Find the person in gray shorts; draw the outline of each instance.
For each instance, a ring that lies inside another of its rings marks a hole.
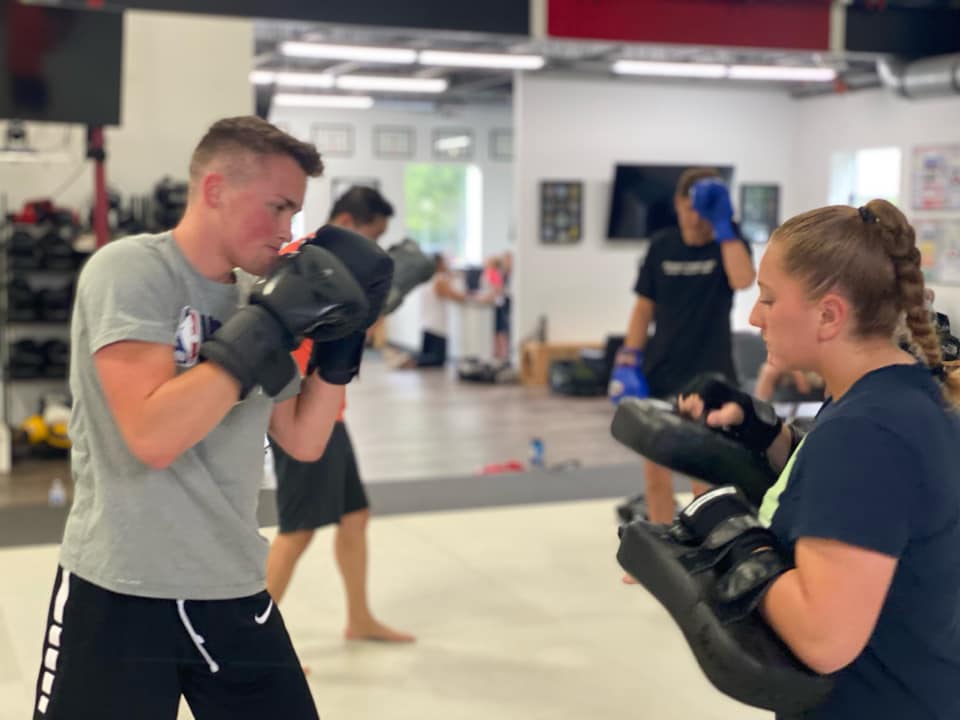
[[[346,254],[312,246],[280,259],[278,250],[290,237],[291,218],[302,206],[308,177],[319,175],[323,168],[317,150],[253,116],[216,121],[198,144],[191,159],[189,199],[184,216],[172,232],[119,239],[96,252],[80,273],[72,322],[70,383],[74,404],[70,427],[75,498],[67,521],[44,640],[33,716],[39,720],[175,720],[182,695],[198,720],[249,718],[318,718],[314,702],[282,620],[265,589],[266,540],[259,534],[256,516],[266,430],[294,456],[307,461],[321,456],[343,401],[344,386],[355,373],[355,336],[362,333],[381,298],[371,293],[375,278],[365,277]],[[289,351],[306,335],[316,340],[315,371],[301,379]]]

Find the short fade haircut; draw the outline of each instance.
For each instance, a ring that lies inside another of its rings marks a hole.
[[[215,158],[223,157],[239,159],[246,153],[257,156],[284,155],[293,159],[308,177],[317,177],[323,172],[323,165],[320,155],[313,144],[300,141],[266,121],[256,116],[238,116],[219,120],[210,127],[193,152],[189,168],[191,183],[196,182]]]
[[[676,186],[676,197],[687,197],[693,185],[701,180],[712,178],[722,179],[720,172],[714,168],[702,167],[696,167],[685,170],[681,175]]]
[[[330,212],[329,221],[342,214],[347,214],[359,225],[366,225],[380,217],[391,218],[394,214],[394,208],[382,195],[379,191],[374,188],[366,186],[352,186],[336,200]]]

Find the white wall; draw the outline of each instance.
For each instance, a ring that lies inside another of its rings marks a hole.
[[[471,129],[476,143],[473,158],[469,163],[478,167],[482,175],[483,215],[482,256],[499,253],[512,246],[513,218],[512,161],[491,160],[489,149],[490,133],[494,128],[512,128],[513,117],[509,109],[476,109],[452,110],[435,113],[374,109],[368,110],[324,110],[275,107],[271,114],[271,120],[283,125],[296,136],[306,140],[311,139],[311,126],[318,123],[349,126],[353,131],[354,150],[351,157],[324,156],[324,177],[311,182],[304,208],[304,223],[308,230],[325,223],[332,203],[331,182],[337,178],[377,178],[380,182],[380,190],[393,205],[396,213],[381,243],[385,247],[407,236],[404,182],[404,169],[407,163],[442,162],[433,159],[430,145],[433,128],[462,127]],[[373,145],[374,127],[380,125],[406,126],[415,129],[415,153],[410,159],[385,159],[375,156]],[[388,320],[389,339],[404,346],[419,346],[421,332],[419,293],[415,291]]]
[[[744,182],[780,183],[784,206],[796,207],[792,144],[796,129],[796,104],[781,91],[743,89],[702,84],[673,85],[525,75],[515,83],[516,195],[518,226],[514,342],[533,332],[538,315],[547,314],[549,339],[556,341],[599,341],[608,334],[624,333],[633,301],[632,285],[646,244],[609,242],[605,239],[611,181],[616,163],[725,164],[735,165],[735,185]],[[549,179],[584,180],[583,240],[578,245],[563,247],[540,245],[538,238],[539,181]],[[733,326],[744,327],[754,296],[749,292],[738,293]]]
[[[886,89],[843,95],[833,95],[795,103],[798,122],[798,132],[794,150],[794,187],[792,213],[828,203],[830,160],[833,153],[864,148],[895,146],[902,150],[901,207],[912,221],[924,218],[935,218],[945,213],[911,210],[912,188],[912,150],[917,145],[960,144],[960,96],[917,101],[903,99]],[[956,324],[960,324],[960,287],[932,285],[937,294],[936,309],[948,314]]]
[[[206,128],[219,117],[252,113],[253,97],[248,78],[253,56],[253,25],[251,20],[131,11],[124,13],[124,33],[121,126],[107,129],[107,182],[124,196],[151,192],[156,181],[166,174],[185,180],[190,153]],[[25,200],[49,195],[84,161],[85,133],[83,127],[32,123],[28,126],[34,146],[56,150],[41,155],[45,160],[28,163],[0,163],[0,185],[10,208],[18,208]],[[58,199],[65,206],[88,208],[93,200],[92,164],[86,162],[86,168]]]

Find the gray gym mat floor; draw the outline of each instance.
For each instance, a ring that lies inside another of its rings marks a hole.
[[[638,463],[558,470],[543,469],[526,472],[367,483],[366,488],[375,515],[389,515],[608,498],[619,500],[639,493],[642,489],[642,463]],[[17,546],[60,543],[68,509],[64,507],[32,506],[0,507],[0,548]],[[261,494],[259,516],[261,526],[276,526],[275,491],[263,490]],[[685,490],[687,483],[678,477],[677,491]]]

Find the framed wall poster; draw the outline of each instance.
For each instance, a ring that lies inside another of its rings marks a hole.
[[[921,220],[913,222],[916,238],[916,245],[921,254],[921,268],[926,282],[936,282],[935,273],[936,275],[937,252],[941,234],[940,222],[935,221]]]
[[[446,160],[469,160],[473,158],[474,152],[474,142],[473,131],[468,128],[435,128],[432,133],[431,142],[432,154],[435,159]]]
[[[401,159],[412,158],[415,153],[415,132],[413,127],[399,126],[384,125],[373,127],[373,148],[375,156],[386,159]]]
[[[560,181],[552,180],[540,182],[540,241],[544,244],[566,245],[578,243],[582,238],[583,181]]]
[[[490,131],[489,144],[489,152],[490,158],[494,160],[509,161],[513,159],[513,130],[509,128],[496,128]]]
[[[333,157],[351,157],[354,153],[354,129],[348,125],[339,125],[315,123],[311,125],[311,140],[322,156]]]
[[[779,209],[780,187],[775,184],[743,184],[740,188],[739,221],[741,231],[745,240],[751,243],[759,244],[766,243],[772,233],[779,224]]]
[[[960,145],[944,145],[938,146],[915,147],[913,151],[912,179],[912,209],[917,210],[960,210]]]

